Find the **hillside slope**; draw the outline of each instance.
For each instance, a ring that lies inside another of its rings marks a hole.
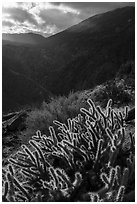
[[[19,44],[37,45],[42,44],[45,40],[46,39],[42,36],[37,34],[31,33],[14,34],[9,34],[3,33],[2,35],[3,43],[6,44],[10,44],[14,43],[13,44],[15,43],[21,45]]]
[[[57,81],[53,82],[53,91],[61,93],[59,92],[65,93],[70,91],[68,90],[78,90],[85,89],[93,87],[98,84],[102,83],[114,77],[120,67],[124,63],[129,60],[134,60],[135,46],[135,28],[134,19],[135,15],[134,11],[134,7],[127,7],[112,11],[92,17],[73,27],[61,33],[51,37],[48,43],[54,44],[55,49],[56,53],[55,58],[57,57],[62,64],[62,70]],[[54,88],[54,84],[58,84],[58,90]]]
[[[30,79],[22,74],[19,73],[13,69],[12,68],[11,66],[6,66],[5,62],[3,66],[2,79],[3,77],[2,84],[2,105],[3,111],[14,110],[15,110],[24,105],[36,104],[41,102],[44,100],[48,100],[51,93],[44,88],[31,79]],[[5,58],[5,61],[7,61],[8,65],[11,64],[14,66],[14,61],[10,60]],[[20,64],[15,64],[18,65]]]
[[[124,64],[128,61],[134,61],[135,49],[135,7],[127,7],[94,16],[62,32],[48,38],[44,38],[41,45],[41,43],[33,45],[24,44],[20,45],[12,42],[12,44],[3,44],[3,69],[12,65],[13,63],[12,69],[17,72],[34,80],[40,85],[44,87],[45,89],[50,91],[55,95],[66,94],[73,90],[78,90],[89,89],[108,80],[112,79],[116,75],[122,64]],[[3,77],[3,81],[9,80],[4,75]]]

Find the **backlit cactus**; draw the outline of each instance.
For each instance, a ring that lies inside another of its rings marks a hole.
[[[117,159],[119,154],[124,151],[123,148],[126,133],[124,120],[127,114],[127,108],[125,109],[125,113],[120,112],[116,113],[114,109],[112,109],[112,100],[109,100],[107,105],[106,110],[102,110],[100,106],[95,106],[94,102],[88,99],[89,109],[82,108],[80,109],[81,113],[77,117],[72,119],[68,118],[66,125],[56,120],[52,122],[57,126],[57,133],[51,125],[49,128],[49,135],[43,135],[38,130],[29,142],[29,146],[23,145],[22,147],[22,151],[18,151],[15,157],[9,159],[10,164],[7,171],[7,181],[4,182],[3,189],[4,187],[3,201],[51,201],[82,201],[84,200],[96,202],[107,201],[122,201],[129,181],[130,176],[134,174],[134,138],[130,132],[131,142],[130,149],[126,159],[122,162],[126,162],[124,168],[117,163]],[[21,181],[16,174],[16,168],[20,168],[20,174],[24,177],[24,181]]]

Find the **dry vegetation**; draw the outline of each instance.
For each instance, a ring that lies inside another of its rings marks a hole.
[[[115,80],[113,84],[108,90],[108,84],[112,84],[111,82],[96,87],[94,90],[72,93],[67,97],[63,96],[52,100],[49,104],[43,102],[41,108],[33,109],[29,114],[26,121],[27,129],[20,134],[21,143],[25,145],[9,157],[8,166],[3,167],[3,201],[52,201],[134,201],[134,169],[134,124],[126,125],[125,120],[127,112],[134,104],[133,90],[129,88],[124,89],[124,80],[119,81]],[[107,102],[107,98],[109,98],[109,93],[116,100]],[[119,100],[124,98],[124,102]],[[90,99],[94,98],[94,102]]]

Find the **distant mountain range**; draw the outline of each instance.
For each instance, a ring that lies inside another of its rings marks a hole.
[[[9,43],[13,44],[11,43],[15,44],[13,43],[19,44],[23,44],[36,45],[43,44],[41,43],[45,42],[45,38],[42,36],[37,34],[31,33],[15,34],[9,34],[3,33],[2,35],[3,43],[6,44],[11,44]]]
[[[3,35],[3,48],[2,52],[3,68],[3,110],[7,110],[16,106],[21,103],[25,105],[33,102],[34,100],[31,94],[39,101],[39,95],[41,92],[41,100],[47,100],[49,93],[56,95],[63,94],[67,94],[71,91],[93,88],[95,86],[113,78],[117,73],[122,64],[135,59],[135,7],[125,7],[94,16],[53,36],[47,38],[34,34],[25,34]],[[12,107],[10,107],[10,100],[12,100]],[[23,92],[29,94],[24,96]],[[37,91],[32,92],[37,89]],[[44,92],[40,90],[45,90]]]

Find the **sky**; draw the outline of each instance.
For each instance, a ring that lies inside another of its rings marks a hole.
[[[127,3],[121,2],[59,2],[22,2],[8,2],[4,1],[2,4],[2,33],[28,33],[30,32],[40,34],[46,37],[53,35],[88,18],[96,14],[102,13],[110,10],[122,7],[127,6],[133,5],[135,3],[125,2]]]

